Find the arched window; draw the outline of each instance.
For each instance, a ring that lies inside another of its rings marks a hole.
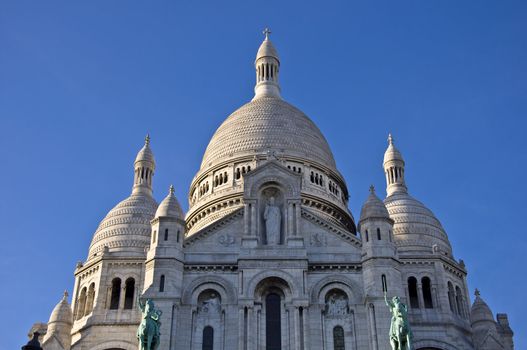
[[[456,300],[457,312],[460,316],[464,316],[463,298],[462,295],[461,290],[459,286],[456,286]]]
[[[333,328],[333,336],[334,350],[345,350],[344,330],[341,326],[337,326]]]
[[[132,278],[128,278],[125,283],[125,298],[124,309],[131,309],[133,308],[134,300],[135,284],[135,280]]]
[[[86,304],[84,312],[84,315],[87,315],[91,313],[93,309],[94,300],[95,292],[95,283],[91,283],[90,287],[89,287],[87,295]]]
[[[112,281],[111,294],[110,305],[110,309],[115,310],[119,308],[120,295],[121,289],[121,279],[119,278],[114,278]]]
[[[451,282],[448,282],[448,296],[449,304],[451,312],[455,313],[455,295],[453,286]]]
[[[427,308],[433,308],[432,294],[431,291],[431,283],[430,278],[426,277],[423,277],[421,281],[422,285],[423,298],[424,302],[424,307]]]
[[[164,240],[167,241],[168,239],[168,234],[169,230],[167,229],[165,229]]]
[[[381,233],[380,228],[377,228],[377,236],[378,240],[381,240]]]
[[[275,293],[271,293],[267,295],[265,302],[266,318],[266,350],[281,350],[282,347],[281,342],[281,303],[280,296]]]
[[[86,294],[87,290],[85,286],[84,288],[82,288],[79,298],[78,299],[76,320],[81,319],[84,315],[85,306],[86,302]]]
[[[165,284],[165,275],[161,275],[160,279],[159,288],[159,292],[164,292]]]
[[[214,331],[212,327],[210,326],[206,326],[203,330],[202,350],[213,350],[214,340]]]
[[[411,277],[409,278],[408,279],[408,288],[409,292],[410,304],[411,308],[419,308],[418,294],[417,291],[417,280],[415,277]]]

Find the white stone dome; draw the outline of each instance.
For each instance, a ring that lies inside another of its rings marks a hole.
[[[400,252],[431,253],[435,244],[437,248],[451,256],[452,255],[451,248],[447,235],[440,222],[433,213],[422,203],[405,192],[397,192],[392,195],[387,197],[384,201],[390,215],[390,218],[394,220],[394,226],[393,231],[397,246]]]
[[[184,219],[184,215],[180,205],[177,199],[174,194],[174,188],[171,184],[169,191],[169,193],[163,200],[159,205],[155,214],[155,218],[162,217],[168,217],[175,218],[183,220]]]
[[[280,155],[308,159],[336,171],[336,164],[328,143],[316,125],[300,110],[280,98],[270,97],[262,97],[249,102],[234,112],[222,123],[213,136],[205,152],[201,165],[202,170],[217,163],[242,156],[250,156],[258,154],[266,154],[269,150],[275,151]]]
[[[110,253],[124,253],[128,256],[143,256],[145,253],[145,247],[149,244],[151,236],[151,227],[150,222],[153,218],[158,206],[157,203],[150,195],[140,193],[134,194],[122,201],[113,208],[100,223],[93,237],[89,251],[89,259],[101,254],[105,247],[108,247]]]
[[[59,322],[71,325],[73,324],[73,314],[70,305],[68,301],[68,294],[69,293],[65,292],[63,297],[60,302],[56,305],[51,314],[48,323],[48,325]]]
[[[380,218],[383,219],[390,219],[389,213],[384,203],[379,199],[374,190],[373,185],[370,189],[370,194],[362,207],[359,222],[362,222],[363,220],[375,218],[376,219]]]

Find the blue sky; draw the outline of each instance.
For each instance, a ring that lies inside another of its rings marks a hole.
[[[392,133],[407,162],[406,173],[409,192],[433,210],[448,232],[456,257],[465,260],[471,294],[477,286],[494,312],[508,312],[518,349],[527,348],[525,291],[527,287],[525,274],[527,243],[525,224],[527,157],[525,137],[527,122],[527,3],[523,1],[287,1],[155,1],[0,1],[0,123],[1,127],[0,218],[2,225],[0,252],[0,299],[5,302],[0,320],[1,350],[19,348],[26,340],[26,333],[35,321],[45,321],[65,289],[72,291],[75,262],[85,259],[94,229],[109,209],[131,193],[132,161],[149,131],[158,166],[154,186],[156,199],[161,200],[172,182],[182,205],[187,208],[186,193],[214,129],[234,110],[252,98],[254,81],[253,60],[266,25],[281,56],[281,81],[283,96],[310,116],[326,136],[350,190],[350,208],[357,218],[371,183],[384,195],[384,177],[381,165],[388,132]]]

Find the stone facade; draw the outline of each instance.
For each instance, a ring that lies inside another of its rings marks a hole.
[[[147,138],[134,163],[134,184],[131,196],[111,210],[96,231],[86,261],[76,266],[72,307],[63,299],[55,309],[44,337],[44,350],[132,350],[138,348],[136,333],[141,314],[136,305],[138,298],[150,298],[161,311],[161,349],[196,350],[351,349],[388,350],[391,314],[385,303],[385,290],[390,297],[398,294],[408,306],[415,349],[513,349],[512,334],[506,314],[498,314],[497,322],[478,294],[471,311],[464,262],[454,257],[447,235],[440,222],[426,206],[409,195],[404,175],[405,163],[391,136],[384,158],[388,197],[381,201],[372,187],[357,222],[348,208],[348,190],[327,143],[320,131],[306,115],[281,99],[279,82],[280,60],[267,32],[255,62],[257,80],[254,99],[227,118],[212,138],[189,192],[189,212],[184,215],[172,189],[159,206],[151,194],[156,163]]]

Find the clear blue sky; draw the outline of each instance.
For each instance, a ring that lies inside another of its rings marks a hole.
[[[372,182],[384,196],[384,178],[381,166],[388,131],[392,133],[407,162],[406,174],[410,192],[433,210],[447,230],[457,258],[465,259],[471,293],[477,286],[494,312],[508,312],[518,349],[527,349],[527,307],[525,303],[527,238],[525,225],[527,160],[525,135],[527,124],[527,1],[512,1],[288,1],[38,1],[1,1],[0,6],[0,58],[1,192],[0,299],[4,304],[0,318],[1,350],[16,349],[26,342],[26,333],[35,321],[46,321],[65,288],[72,292],[75,262],[86,257],[92,234],[108,210],[130,194],[133,172],[131,163],[149,131],[158,166],[154,186],[156,199],[163,199],[170,183],[174,183],[179,201],[187,208],[187,191],[212,133],[229,114],[252,97],[254,81],[253,61],[265,26],[272,28],[272,38],[281,56],[281,79],[283,96],[310,116],[326,135],[351,192],[350,208],[357,218]]]

